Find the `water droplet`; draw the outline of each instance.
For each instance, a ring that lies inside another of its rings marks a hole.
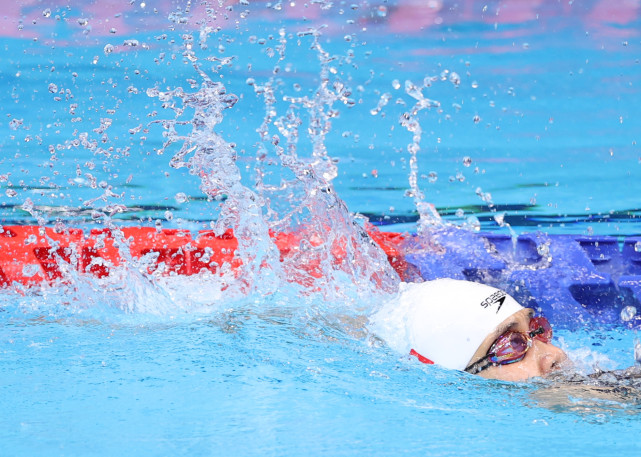
[[[56,93],[58,90],[58,88],[56,84],[52,83],[50,83],[48,87],[48,89],[50,93]]]
[[[177,203],[185,203],[189,201],[189,200],[188,196],[184,193],[183,192],[179,192],[174,197]]]
[[[33,211],[34,207],[33,201],[29,198],[27,198],[23,203],[23,204],[21,207],[21,209],[25,211],[30,213]]]
[[[23,124],[23,120],[21,119],[12,119],[9,123],[9,128],[12,130],[17,130]]]
[[[387,7],[383,5],[381,5],[376,8],[376,12],[379,17],[386,17],[387,15]]]
[[[398,79],[394,79],[392,82],[392,87],[396,90],[398,90],[401,86],[401,85]]]
[[[456,217],[461,218],[465,217],[464,216],[464,210],[460,209],[457,209],[455,213]]]
[[[110,33],[113,34],[117,33],[117,29],[113,27],[110,29]]]
[[[471,87],[475,89],[478,88],[478,83],[477,81],[472,81],[471,86]]]
[[[438,177],[437,173],[433,171],[428,174],[428,181],[431,183],[433,183],[437,181]]]
[[[32,234],[30,236],[25,239],[24,243],[25,245],[29,245],[37,242],[37,238],[36,235]]]
[[[17,192],[15,190],[11,189],[7,189],[5,193],[8,197],[12,198],[16,196],[17,194]]]
[[[79,18],[77,21],[80,26],[86,26],[88,23],[88,19],[86,18]]]
[[[478,115],[475,115],[473,118],[474,123],[476,124],[480,123],[481,119],[482,118]]]
[[[638,241],[634,244],[634,248],[635,252],[641,252],[641,241]]]
[[[106,46],[105,44],[104,51],[105,55],[108,55],[114,52],[115,48],[112,44],[107,44]]]
[[[545,242],[538,245],[537,246],[537,252],[541,257],[548,258],[550,254],[549,249],[549,242]]]
[[[166,211],[164,214],[164,216],[167,221],[171,221],[173,218],[173,213],[170,211]]]
[[[472,230],[478,232],[481,228],[481,224],[479,220],[475,215],[470,215],[472,216],[467,217],[466,222],[463,227],[467,229],[468,230]]]
[[[43,11],[42,13],[43,17],[48,18],[51,16],[51,10],[48,8],[44,10]]]
[[[40,270],[40,266],[36,264],[25,264],[22,270],[22,274],[26,277],[31,277],[38,273]]]
[[[622,309],[620,313],[620,317],[622,321],[627,322],[633,319],[636,314],[637,310],[636,307],[632,306],[627,306]]]
[[[465,156],[463,159],[463,164],[465,167],[469,167],[472,163],[472,159],[468,156]]]

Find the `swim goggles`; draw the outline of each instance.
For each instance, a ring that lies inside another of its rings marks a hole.
[[[537,339],[545,343],[549,343],[552,338],[552,329],[548,320],[544,317],[533,317],[530,320],[528,333],[508,331],[499,336],[489,349],[487,355],[467,367],[465,371],[472,374],[476,374],[491,366],[505,365],[521,361],[533,343],[533,339]]]

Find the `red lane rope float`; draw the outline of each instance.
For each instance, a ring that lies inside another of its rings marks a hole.
[[[32,285],[44,281],[57,279],[63,277],[60,269],[61,259],[68,263],[73,263],[73,256],[83,239],[82,230],[72,229],[63,234],[55,233],[52,229],[33,226],[12,226],[4,228],[0,235],[0,285],[6,286],[15,281],[25,285]]]
[[[199,273],[204,269],[217,274],[225,263],[234,271],[242,262],[234,256],[238,243],[231,229],[219,236],[212,231],[200,231],[194,239],[189,231],[172,229],[157,230],[150,227],[125,227],[115,233],[108,229],[93,229],[86,235],[82,230],[72,228],[60,233],[49,227],[27,226],[5,226],[0,229],[0,287],[6,287],[15,282],[28,286],[64,278],[64,270],[72,269],[101,278],[110,275],[110,268],[123,264],[123,252],[135,259],[148,256],[148,272],[168,275],[190,275]],[[380,232],[370,228],[369,233],[385,252],[391,264],[403,279],[407,279],[409,268],[399,248],[406,236],[396,233]],[[272,235],[281,253],[281,260],[297,253],[304,234],[277,233]],[[320,274],[319,265],[311,264],[305,267],[314,278]],[[340,250],[333,245],[332,252],[338,262],[342,261]],[[121,250],[122,243],[128,245],[128,249]]]

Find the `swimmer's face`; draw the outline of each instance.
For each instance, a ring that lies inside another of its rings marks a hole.
[[[520,361],[504,365],[491,366],[479,372],[480,376],[491,379],[498,379],[508,381],[521,381],[536,377],[541,377],[555,370],[559,369],[562,363],[567,360],[566,354],[559,348],[549,343],[545,343],[534,337],[531,347],[526,353],[524,358]],[[494,332],[487,336],[470,361],[472,363],[484,357],[497,338],[507,331],[528,333],[530,321],[533,313],[532,309],[524,309],[511,316],[499,325]]]

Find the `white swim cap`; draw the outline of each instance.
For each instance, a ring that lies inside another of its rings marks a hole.
[[[407,353],[412,349],[422,356],[437,364],[451,369],[464,370],[484,339],[503,321],[523,308],[509,295],[499,289],[473,282],[449,279],[440,279],[421,283],[402,283],[399,296],[383,307],[372,319],[378,333],[382,329],[381,335],[393,347]]]

